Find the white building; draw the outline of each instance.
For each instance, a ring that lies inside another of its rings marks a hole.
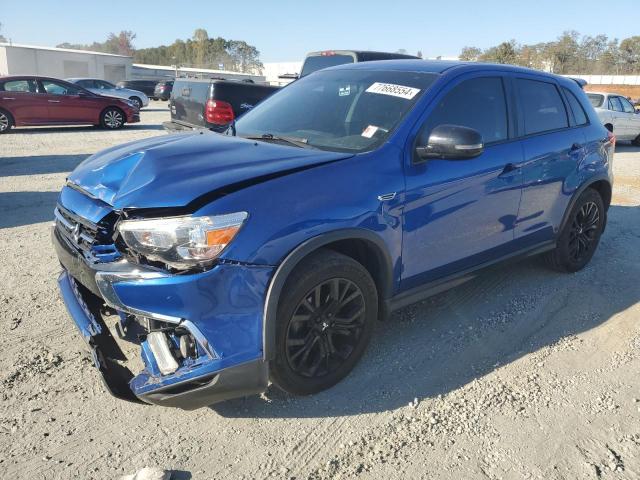
[[[38,75],[58,78],[85,77],[99,78],[113,82],[127,79],[131,76],[132,57],[90,51],[76,50],[59,48],[0,43],[0,75]]]
[[[183,67],[167,66],[143,64],[133,64],[130,78],[142,80],[161,80],[172,79],[177,76],[180,77],[203,78],[213,78],[217,77],[226,79],[241,80],[251,80],[257,83],[261,83],[265,81],[264,75],[256,75],[245,73],[241,73],[228,70],[219,70],[199,68]]]
[[[303,62],[301,61],[296,61],[292,62],[282,62],[264,63],[262,71],[265,77],[267,82],[273,85],[284,85],[290,82],[294,79],[293,75],[299,75]],[[289,78],[279,78],[284,75],[291,77]]]

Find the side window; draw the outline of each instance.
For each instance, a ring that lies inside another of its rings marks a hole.
[[[568,89],[563,87],[564,92],[574,116],[577,125],[584,125],[588,123],[588,119],[586,114],[582,105],[576,96]]]
[[[554,84],[542,81],[523,79],[517,79],[519,96],[521,101],[522,114],[524,119],[524,129],[526,135],[534,134],[569,127],[568,119],[566,110],[558,89]]]
[[[42,84],[47,94],[56,95],[78,95],[79,89],[73,86],[66,84],[59,83],[47,80],[43,80]]]
[[[81,80],[77,82],[78,85],[84,88],[94,88],[94,82],[91,80]]]
[[[36,86],[34,80],[11,80],[13,81],[8,81],[4,83],[4,91],[16,92],[35,93],[36,91]]]
[[[96,81],[96,87],[100,89],[109,89],[113,88],[113,86],[103,81]]]
[[[620,97],[615,96],[613,97],[609,97],[609,110],[611,110],[619,112],[623,112],[623,109],[622,104],[619,98]]]
[[[507,110],[503,83],[501,77],[482,77],[464,81],[452,89],[439,103],[430,115],[418,137],[418,143],[425,145],[433,128],[445,124],[462,126],[472,128],[480,132],[485,143],[497,142],[508,138],[508,123]]]
[[[618,97],[622,105],[623,111],[626,113],[635,113],[635,110],[633,106],[626,98],[622,97]]]

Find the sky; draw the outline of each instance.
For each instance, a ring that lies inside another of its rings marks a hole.
[[[152,47],[191,37],[196,28],[205,28],[211,37],[244,40],[258,48],[263,62],[300,61],[308,51],[335,49],[358,49],[392,51],[403,49],[414,55],[420,49],[425,57],[456,56],[464,46],[489,47],[513,38],[520,43],[534,43],[553,40],[565,30],[576,30],[585,35],[605,34],[618,39],[640,34],[640,27],[636,19],[640,0],[538,0],[457,0],[347,1],[325,0],[321,2],[273,0],[228,0],[224,1],[184,0],[177,1],[153,0],[93,2],[70,0],[32,0],[21,2],[13,0],[0,0],[1,33],[15,43],[45,46],[54,46],[64,42],[89,44],[95,41],[104,41],[109,33],[130,30],[136,32],[135,48]],[[611,12],[619,12],[619,16],[614,21]]]

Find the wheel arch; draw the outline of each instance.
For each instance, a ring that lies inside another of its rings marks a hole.
[[[296,266],[305,258],[312,253],[323,248],[330,249],[350,257],[362,264],[372,276],[378,291],[378,299],[379,315],[383,317],[386,313],[386,300],[391,296],[393,285],[393,266],[389,252],[383,240],[371,231],[357,228],[329,232],[307,240],[292,250],[279,265],[268,287],[263,316],[263,359],[268,360],[273,359],[275,354],[276,322],[278,305],[282,291],[287,279]]]
[[[0,111],[5,112],[10,118],[10,119],[15,127],[16,122],[15,117],[11,111],[7,108],[3,107],[0,107]]]
[[[610,179],[605,176],[600,176],[591,178],[578,188],[574,193],[566,209],[558,232],[562,232],[569,218],[571,210],[572,211],[576,201],[583,192],[589,188],[596,190],[602,198],[605,208],[605,213],[607,212],[611,202],[612,194],[612,185]],[[603,226],[603,232],[606,227],[606,215],[605,217],[605,222]]]

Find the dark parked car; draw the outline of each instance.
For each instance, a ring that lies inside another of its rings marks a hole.
[[[463,283],[488,265],[543,253],[550,267],[564,273],[583,269],[594,255],[606,222],[612,191],[613,140],[576,81],[516,66],[408,60],[341,65],[306,76],[268,98],[236,121],[235,136],[203,132],[163,136],[111,148],[86,160],[70,176],[58,199],[54,244],[63,269],[58,283],[68,309],[112,392],[122,398],[167,406],[193,408],[265,390],[269,381],[292,394],[310,394],[330,387],[348,375],[364,353],[377,321],[392,311]],[[102,315],[109,309],[123,337],[139,343],[144,366],[131,372]],[[363,383],[363,398],[385,385]],[[421,371],[406,374],[408,383]]]
[[[199,128],[206,128],[219,132],[224,131],[232,121],[278,89],[275,87],[232,80],[216,80],[176,79],[174,85],[170,100],[169,107],[171,111],[171,121],[163,124],[167,130],[173,130]]]
[[[45,77],[25,76],[12,76],[10,77],[0,77],[0,133],[6,133],[14,126],[62,125],[84,124],[100,125],[104,128],[115,129],[122,127],[126,123],[140,122],[139,111],[130,101],[95,94],[83,88],[59,79]]]
[[[419,57],[405,54],[385,52],[348,50],[329,50],[308,53],[301,69],[300,78],[322,69],[344,64],[383,60],[404,59],[419,59]]]
[[[154,99],[165,101],[169,100],[173,87],[175,81],[161,81],[156,84],[154,91]]]
[[[150,98],[155,100],[155,87],[158,81],[154,80],[124,80],[126,81],[121,81],[116,84],[118,87],[125,88],[133,90],[141,91]]]

